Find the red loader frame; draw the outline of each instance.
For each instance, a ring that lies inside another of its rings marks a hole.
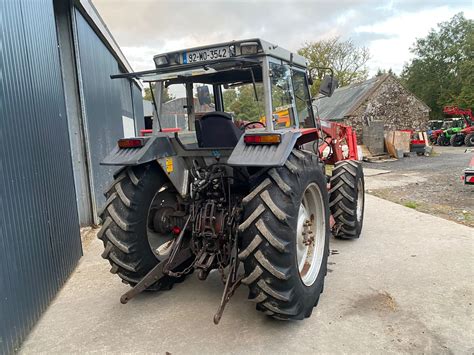
[[[324,120],[321,120],[321,130],[325,137],[321,137],[323,143],[319,145],[319,155],[324,162],[328,164],[334,164],[338,161],[345,160],[358,160],[357,139],[356,134],[352,127],[337,123]],[[323,152],[328,146],[330,149],[330,154],[325,158],[323,158]],[[344,143],[348,148],[348,153],[346,157],[344,154],[343,147]]]

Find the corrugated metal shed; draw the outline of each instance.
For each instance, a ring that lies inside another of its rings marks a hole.
[[[105,202],[104,192],[112,179],[112,175],[117,168],[99,165],[101,161],[116,145],[117,140],[126,136],[127,126],[133,130],[132,135],[136,135],[130,81],[126,79],[119,79],[111,80],[109,76],[120,72],[118,64],[115,58],[94,31],[81,13],[76,8],[75,13],[79,54],[80,78],[80,86],[82,93],[82,101],[84,109],[85,127],[87,134],[88,148],[90,163],[92,187],[96,214]],[[137,119],[143,120],[143,115]]]
[[[3,145],[0,154],[0,354],[13,353],[72,271],[82,253],[79,227],[80,223],[90,223],[99,208],[105,186],[111,179],[112,171],[99,165],[100,160],[111,150],[127,128],[135,135],[144,124],[140,83],[124,79],[112,81],[109,75],[132,70],[89,0],[8,0],[0,2],[0,85],[0,141]],[[94,215],[91,216],[90,204],[94,204]]]
[[[110,51],[110,52],[116,59],[120,66],[122,71],[129,72],[133,72],[132,68],[123,54],[119,46],[113,37],[108,28],[103,20],[100,16],[97,10],[93,4],[90,0],[75,0],[76,6],[80,9],[82,14],[86,17],[92,28],[96,33],[104,44]],[[136,84],[141,88],[141,84],[136,80]],[[63,1],[69,1],[67,0],[60,0]]]
[[[386,76],[382,76],[380,77],[375,77],[361,83],[354,84],[336,89],[331,97],[322,97],[316,100],[314,105],[321,119],[332,120],[341,120],[350,115],[370,94],[372,92],[385,80]]]
[[[76,205],[68,129],[52,0],[18,1],[1,1],[2,28],[0,41],[2,48],[0,52],[1,70],[0,140],[3,144],[0,152],[0,353],[13,353],[75,266],[81,254],[78,214]]]

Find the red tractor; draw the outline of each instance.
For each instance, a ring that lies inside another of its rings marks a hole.
[[[467,146],[474,146],[474,128],[473,124],[474,118],[471,109],[463,109],[456,106],[445,106],[442,112],[447,115],[457,117],[461,117],[463,121],[463,127],[456,129],[451,132],[447,132],[446,135],[449,139],[449,143],[453,146],[460,146],[464,144]]]
[[[101,164],[121,166],[115,175],[115,180],[106,194],[107,200],[101,216],[103,224],[98,236],[104,243],[103,257],[110,262],[111,271],[132,287],[120,300],[125,303],[144,290],[167,290],[194,271],[202,281],[215,269],[221,277],[224,287],[221,303],[213,321],[218,324],[227,301],[241,283],[249,288],[249,299],[256,304],[256,309],[276,319],[303,319],[310,316],[323,291],[328,259],[330,234],[342,239],[357,239],[361,233],[364,210],[364,178],[361,164],[357,160],[356,138],[350,127],[322,121],[314,115],[309,88],[310,78],[304,58],[260,39],[249,39],[161,54],[154,57],[155,69],[142,72],[116,75],[112,78],[136,78],[150,83],[155,109],[152,135],[122,139]],[[164,87],[183,98],[188,130],[168,132],[160,125]],[[337,81],[329,74],[323,81],[319,93],[330,96],[336,87]],[[281,125],[275,115],[283,107],[288,110],[289,122]],[[325,176],[326,163],[334,164],[332,176]]]

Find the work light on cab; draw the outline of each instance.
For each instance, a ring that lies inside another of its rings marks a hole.
[[[256,145],[263,144],[261,145],[270,144],[279,144],[281,141],[281,135],[279,134],[248,134],[244,136],[244,142],[247,144],[258,144]]]
[[[168,65],[169,63],[168,56],[164,55],[162,56],[158,56],[154,58],[155,65],[158,67]]]
[[[257,42],[242,42],[240,45],[240,49],[241,55],[246,55],[257,54],[258,50],[259,43]]]

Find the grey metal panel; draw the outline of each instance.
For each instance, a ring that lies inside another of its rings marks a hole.
[[[374,86],[377,82],[379,78],[375,77],[364,82],[343,87],[336,89],[331,97],[323,97],[316,100],[313,106],[314,106],[315,113],[319,113],[319,118],[327,120],[341,120],[352,111],[354,107]]]
[[[113,150],[101,163],[101,165],[134,166],[142,164],[160,158],[172,156],[176,154],[170,142],[170,138],[167,136],[151,136],[144,138],[146,142],[142,148],[132,148],[120,149],[117,145]]]
[[[110,75],[119,73],[119,67],[116,60],[79,11],[75,9],[75,15],[79,56],[79,60],[82,96],[82,102],[84,109],[84,122],[88,147],[89,162],[91,173],[91,189],[95,199],[94,203],[95,211],[99,211],[105,202],[104,191],[112,179],[115,168],[107,166],[101,166],[100,163],[116,145],[117,140],[124,136],[122,120],[122,108],[123,82],[128,83],[127,79],[111,80]]]
[[[247,145],[244,141],[244,135],[242,135],[228,160],[228,164],[232,166],[250,166],[263,167],[282,166],[286,161],[296,143],[297,139],[301,136],[301,133],[297,131],[287,131],[285,132],[277,132],[282,134],[281,144],[275,145]]]
[[[133,106],[133,101],[130,82],[126,79],[116,79],[113,81],[117,81],[120,85],[120,94],[122,111],[122,115],[133,119],[134,117]]]
[[[84,227],[89,226],[93,223],[93,218],[92,206],[86,155],[85,143],[82,124],[82,118],[75,59],[74,46],[72,34],[72,29],[71,12],[73,8],[71,2],[67,0],[54,1],[61,63],[61,68],[65,93],[66,106],[68,121],[70,142],[76,193],[80,225]]]
[[[76,203],[64,95],[62,83],[52,0],[18,1],[1,1],[1,37],[2,49],[0,53],[2,73],[0,87],[2,102],[0,106],[0,140],[3,144],[0,153],[0,245],[0,353],[13,353],[75,266],[81,254],[78,214]]]
[[[153,106],[152,102],[147,100],[143,100],[143,104],[144,116],[152,117],[153,115]]]
[[[144,104],[141,90],[135,85],[132,84],[131,86],[133,102],[133,108],[137,135],[139,135],[141,130],[145,128],[144,109]]]
[[[76,0],[76,1],[88,18],[92,22],[95,29],[100,35],[102,39],[107,45],[113,53],[114,57],[118,59],[119,63],[123,68],[129,72],[133,72],[132,68],[123,54],[119,46],[116,42],[91,0]],[[141,89],[141,84],[138,80],[134,83]]]

